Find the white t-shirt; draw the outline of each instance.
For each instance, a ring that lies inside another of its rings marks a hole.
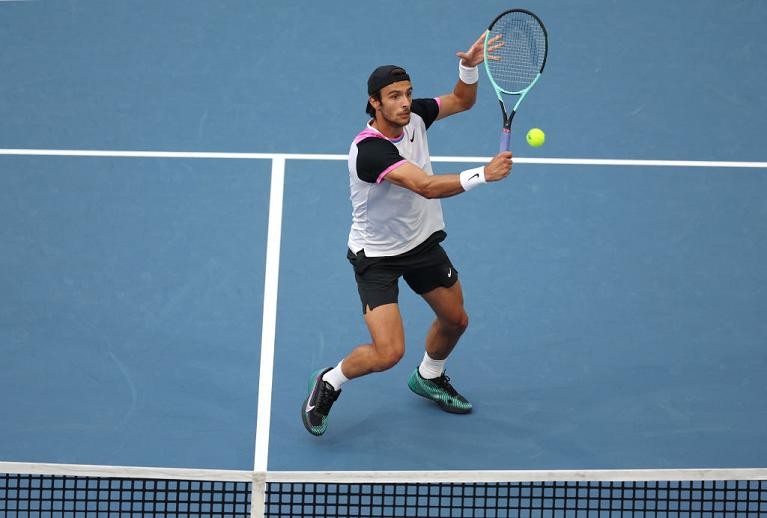
[[[350,197],[352,205],[352,222],[348,243],[349,249],[355,254],[364,248],[366,257],[396,256],[415,248],[435,232],[444,229],[444,224],[441,204],[438,199],[427,199],[405,188],[383,180],[386,174],[408,161],[432,175],[426,131],[439,114],[439,99],[416,99],[412,102],[410,121],[399,138],[389,139],[369,125],[354,139],[349,152],[348,167],[350,175]]]

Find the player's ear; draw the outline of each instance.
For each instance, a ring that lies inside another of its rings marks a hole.
[[[368,101],[371,105],[376,111],[380,108],[381,102],[375,97],[374,96],[370,96],[368,100]]]

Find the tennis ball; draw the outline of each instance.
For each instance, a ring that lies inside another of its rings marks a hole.
[[[545,140],[545,134],[540,128],[534,128],[529,130],[526,137],[528,144],[533,147],[538,147],[544,144]]]

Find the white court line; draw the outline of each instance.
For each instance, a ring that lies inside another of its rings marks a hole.
[[[121,158],[176,158],[199,159],[250,159],[273,160],[277,159],[292,160],[322,160],[341,161],[349,159],[347,155],[335,154],[252,153],[202,152],[145,151],[95,150],[12,149],[0,149],[0,155],[33,156],[110,157]],[[767,162],[721,161],[662,160],[597,159],[585,158],[531,158],[520,157],[512,159],[515,163],[526,164],[553,165],[627,166],[698,168],[732,168],[767,169]],[[483,163],[488,161],[493,157],[467,156],[435,156],[430,158],[434,162]]]
[[[262,338],[261,343],[258,399],[254,467],[254,472],[262,478],[268,467],[268,459],[272,386],[275,340],[281,236],[282,213],[284,189],[285,158],[274,158],[272,162],[268,225],[263,305]],[[253,518],[265,515],[264,502],[264,481],[254,479],[251,498]]]

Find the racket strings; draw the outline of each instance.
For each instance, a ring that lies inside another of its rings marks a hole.
[[[496,84],[503,90],[509,93],[515,93],[523,91],[535,80],[545,61],[546,53],[546,37],[544,29],[535,17],[523,12],[511,12],[497,20],[490,29],[488,40],[498,35],[502,35],[503,46],[496,50],[488,53],[496,56],[501,59],[487,61],[488,70]]]

